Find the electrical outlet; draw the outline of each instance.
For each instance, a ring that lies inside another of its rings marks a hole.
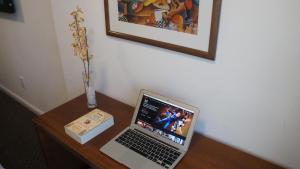
[[[20,84],[23,89],[26,90],[26,88],[25,81],[23,76],[19,76]]]

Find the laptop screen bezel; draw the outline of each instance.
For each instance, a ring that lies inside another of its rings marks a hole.
[[[195,125],[198,118],[199,113],[199,109],[195,107],[186,104],[169,98],[165,97],[149,91],[142,89],[141,91],[136,105],[134,114],[131,123],[131,127],[132,127],[141,131],[155,138],[181,150],[186,151],[187,151],[188,148],[190,144],[192,136],[194,132]],[[172,141],[167,138],[164,137],[147,130],[147,129],[141,127],[135,123],[136,121],[137,115],[144,95],[151,97],[170,104],[175,105],[191,112],[194,114],[193,117],[188,133],[185,140],[184,145],[179,144]]]

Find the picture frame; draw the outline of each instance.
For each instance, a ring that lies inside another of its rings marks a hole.
[[[0,12],[13,13],[17,12],[16,11],[15,6],[13,0],[0,0]]]
[[[163,48],[212,60],[215,60],[219,22],[221,6],[221,0],[141,0],[104,0],[106,31],[107,35],[147,44]]]

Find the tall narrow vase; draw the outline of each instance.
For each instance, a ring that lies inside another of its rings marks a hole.
[[[93,108],[97,107],[96,94],[95,88],[94,85],[94,74],[91,72],[90,72],[88,77],[84,72],[83,75],[83,79],[85,90],[85,91],[87,98],[87,104],[88,108]]]

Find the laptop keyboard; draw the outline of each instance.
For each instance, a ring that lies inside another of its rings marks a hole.
[[[121,144],[138,153],[143,156],[167,169],[171,166],[180,155],[181,153],[172,148],[171,147],[161,143],[135,130],[129,129],[125,132],[114,141],[116,141]]]

